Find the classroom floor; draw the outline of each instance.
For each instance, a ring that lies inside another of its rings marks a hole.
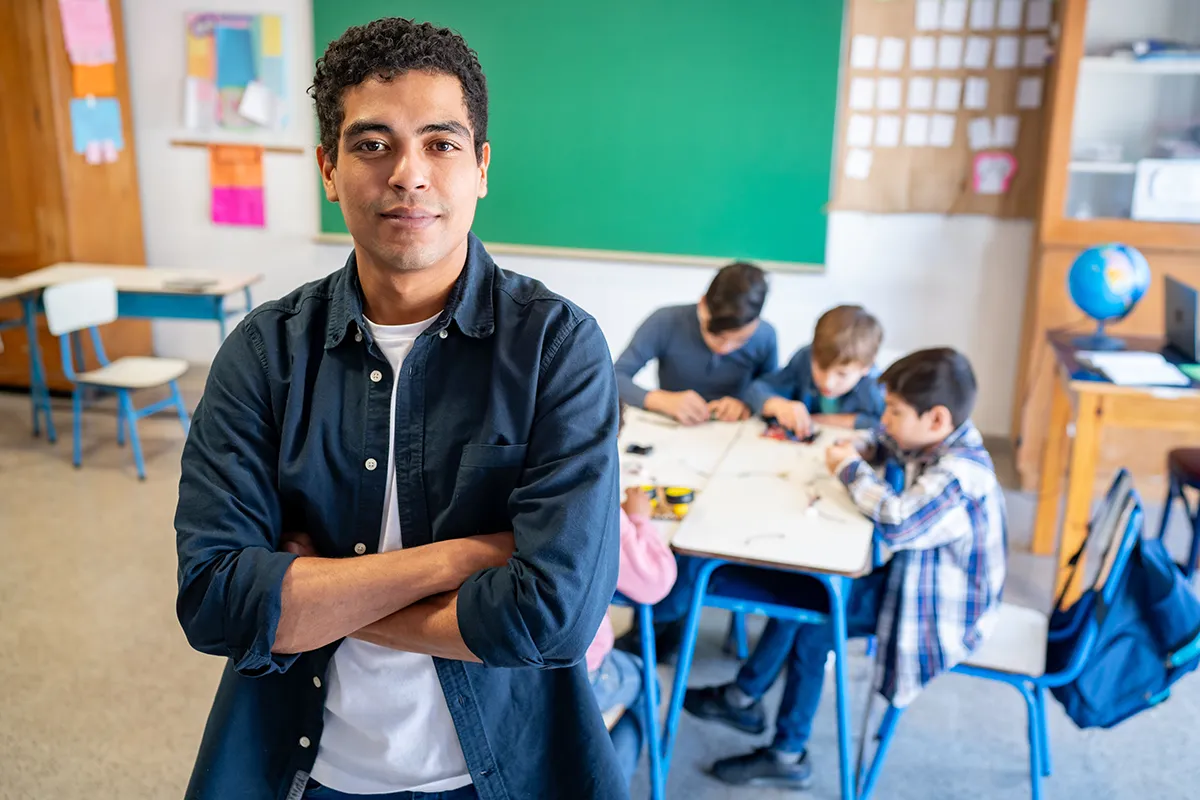
[[[115,420],[111,403],[86,414],[83,470],[72,469],[69,402],[55,401],[60,440],[54,447],[30,436],[28,399],[0,393],[0,650],[0,800],[96,797],[147,800],[181,797],[222,663],[190,650],[174,618],[175,558],[173,523],[182,435],[176,419],[166,416],[141,422],[149,478],[138,482],[128,450],[115,447]],[[904,716],[876,796],[882,800],[984,800],[1028,797],[1024,707],[1013,689],[953,675],[938,680]],[[1185,678],[1167,703],[1110,731],[1080,732],[1050,703],[1055,776],[1044,782],[1046,798],[1181,800],[1200,796],[1200,677]],[[702,772],[715,759],[763,742],[683,717],[668,794],[672,799],[721,800],[736,798],[837,797],[832,691],[827,691],[811,745],[817,783],[807,795],[727,788]],[[1050,561],[1025,554],[1034,506],[1028,494],[1008,492],[1013,551],[1007,600],[1043,608],[1049,604]],[[728,615],[710,610],[704,620],[692,685],[729,680],[738,664],[720,650]],[[868,664],[856,643],[849,666],[856,683],[854,719],[858,725]],[[203,374],[191,373],[184,392],[194,403],[202,386]],[[635,779],[633,798],[647,797],[644,769]],[[1012,468],[1002,448],[995,448],[1002,479]],[[1182,546],[1186,532],[1181,524],[1172,531],[1172,544]],[[781,688],[776,686],[767,704],[772,709]],[[1159,511],[1151,507],[1147,518],[1156,525]]]

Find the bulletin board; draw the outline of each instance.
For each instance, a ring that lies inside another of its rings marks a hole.
[[[1041,181],[1045,96],[1055,2],[1038,0],[849,0],[845,62],[839,102],[834,209],[889,213],[977,214],[1011,218],[1034,218]]]

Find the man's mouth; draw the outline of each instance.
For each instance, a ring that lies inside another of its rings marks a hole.
[[[440,216],[431,211],[416,207],[396,207],[381,213],[380,216],[393,226],[408,229],[419,229],[427,227],[435,222]]]

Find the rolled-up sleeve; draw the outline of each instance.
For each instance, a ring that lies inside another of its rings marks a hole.
[[[297,656],[271,654],[279,618],[283,576],[296,556],[277,551],[282,523],[276,474],[279,446],[261,343],[245,321],[227,339],[213,363],[203,396],[195,413],[182,458],[182,473],[176,517],[178,568],[177,615],[190,644],[201,652],[230,658],[236,671],[254,677],[286,669]]]
[[[618,420],[617,390],[605,340],[594,319],[585,318],[551,344],[543,358],[535,414],[522,478],[508,500],[517,547],[507,566],[480,572],[464,583],[458,594],[458,625],[466,646],[488,666],[558,668],[581,662],[615,592],[620,540],[618,493],[618,462],[616,444]]]
[[[747,390],[743,399],[755,414],[761,415],[764,404],[773,397],[779,396],[791,400],[797,399],[797,391],[798,375],[802,358],[808,358],[807,351],[802,349],[790,359],[784,367],[754,381]]]

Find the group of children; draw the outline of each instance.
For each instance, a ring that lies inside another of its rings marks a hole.
[[[699,303],[658,309],[642,324],[615,365],[622,403],[671,416],[685,425],[763,417],[804,438],[819,425],[859,429],[855,438],[839,441],[826,450],[827,469],[845,485],[858,509],[874,522],[881,563],[869,574],[852,582],[848,603],[849,635],[877,635],[876,690],[895,706],[907,706],[931,679],[966,659],[993,629],[1007,571],[1005,503],[982,438],[970,420],[978,388],[968,359],[949,347],[916,351],[878,373],[874,364],[883,337],[880,323],[860,306],[842,305],[824,313],[817,323],[812,340],[778,370],[775,331],[760,317],[768,289],[763,271],[740,261],[720,270]],[[711,774],[728,784],[799,789],[809,786],[812,771],[805,748],[819,703],[831,641],[830,628],[772,619],[733,683],[688,691],[683,706],[691,715],[758,736],[768,729],[762,698],[782,672],[786,675],[772,745],[716,762]],[[700,562],[672,556],[649,522],[649,501],[638,491],[629,491],[623,505],[619,589],[636,601],[654,603],[658,653],[666,661],[675,651]],[[615,705],[613,697],[635,712],[614,729],[612,738],[632,774],[647,721],[640,717],[637,631],[613,645],[611,628],[604,627],[587,662],[602,710]],[[726,565],[712,577],[732,588],[744,581],[790,605],[828,608],[822,585],[805,576]],[[651,359],[658,361],[659,389],[646,392],[633,378]]]

